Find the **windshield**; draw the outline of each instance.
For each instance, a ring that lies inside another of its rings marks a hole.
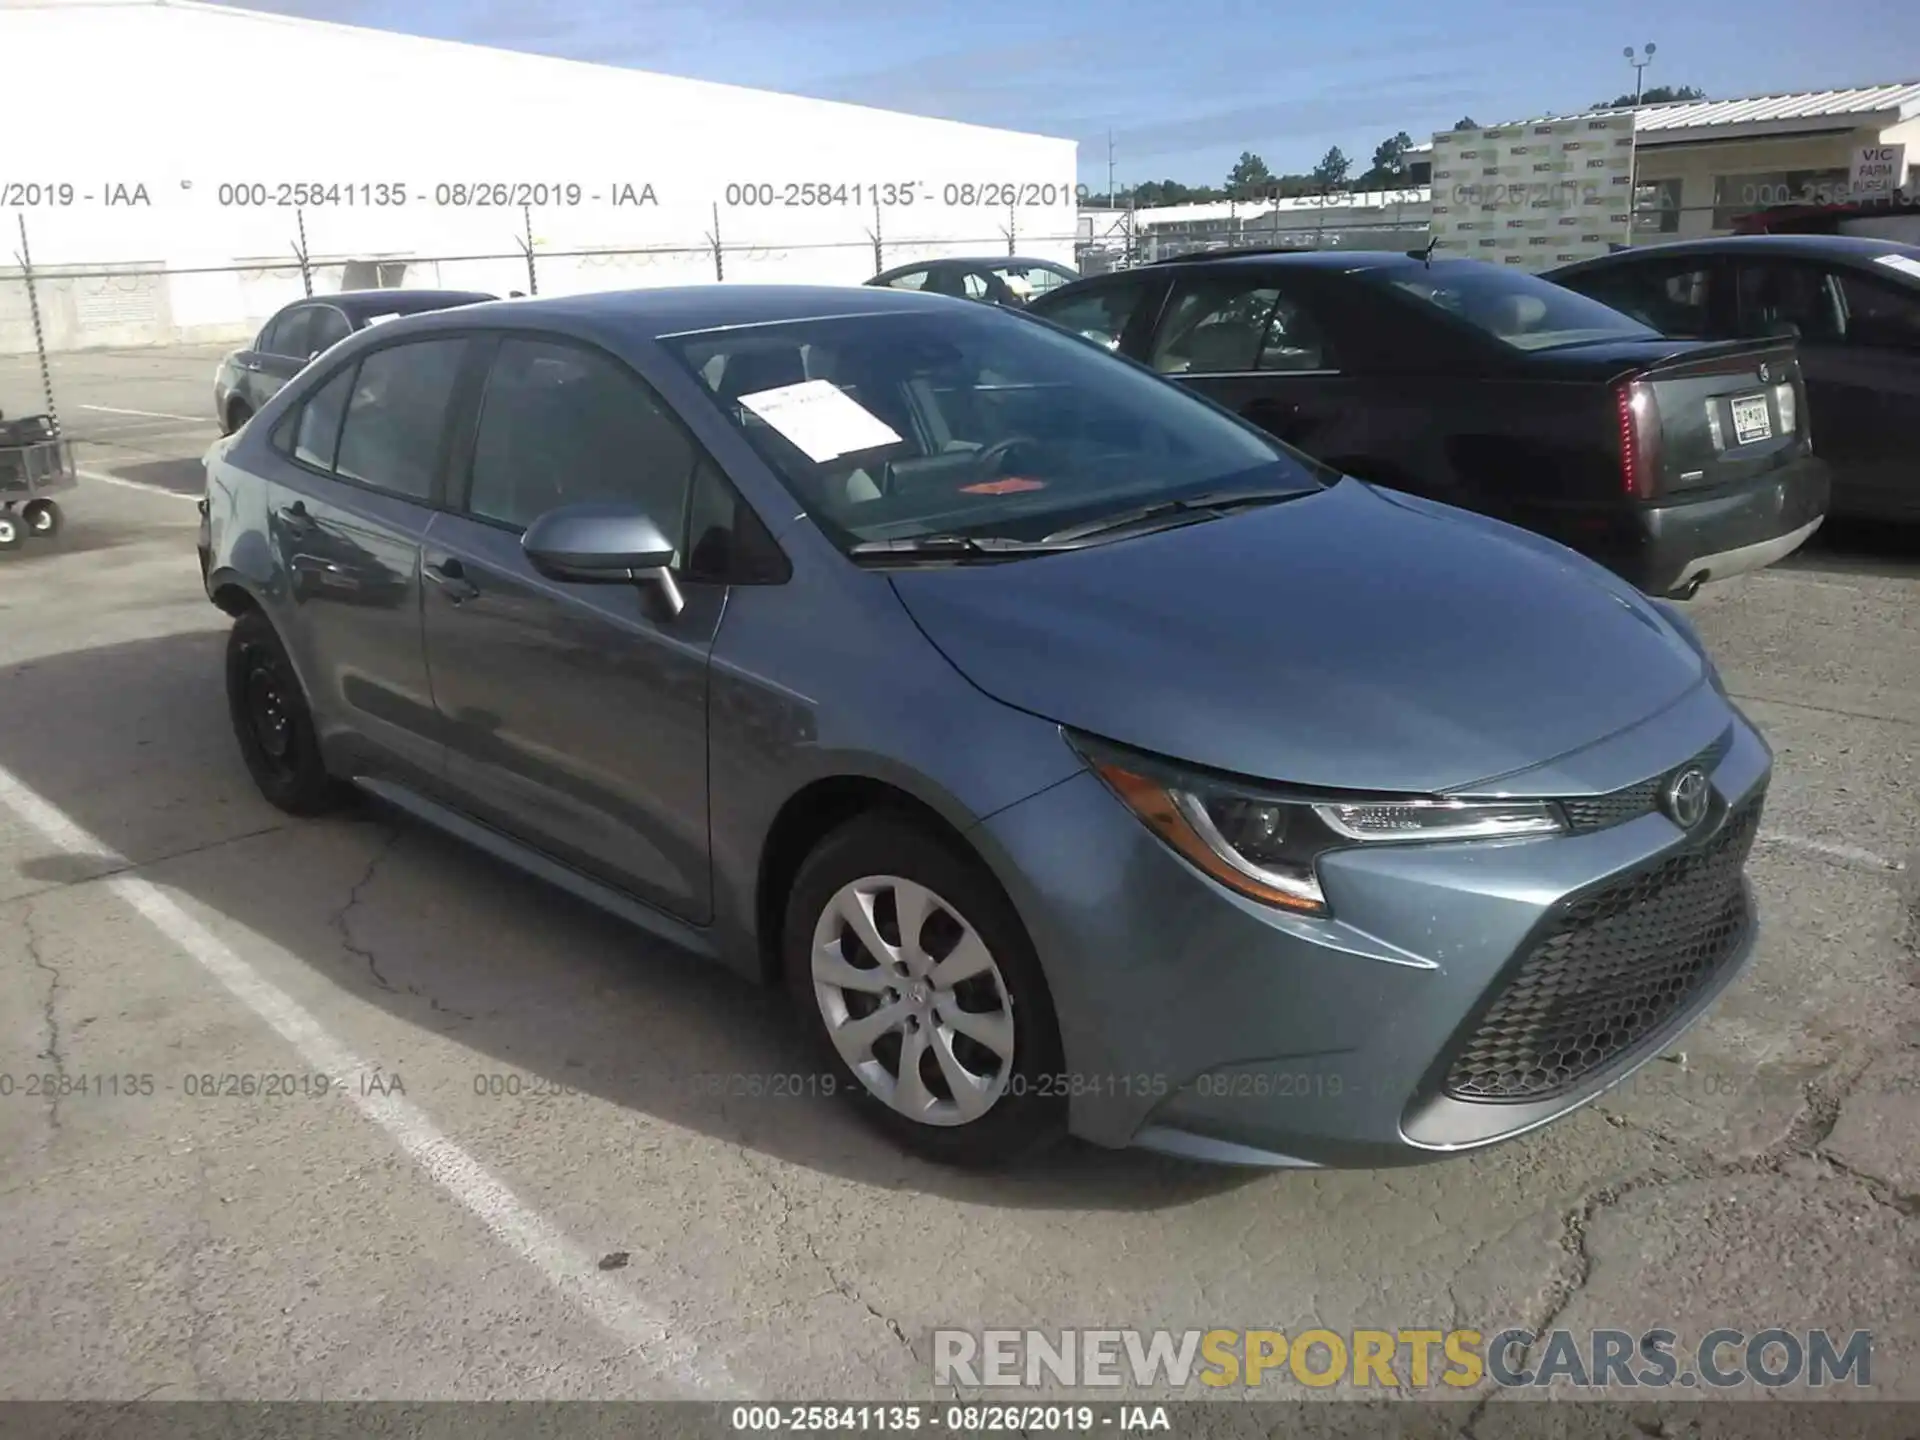
[[[1317,488],[1331,473],[1210,404],[1053,327],[993,308],[930,306],[926,309],[778,323],[673,337],[662,342],[688,366],[826,533],[841,545],[955,534],[1034,540],[1066,527],[1155,502],[1245,485]]]
[[[1437,307],[1518,350],[1531,351],[1606,340],[1658,338],[1656,332],[1614,309],[1532,274],[1476,261],[1460,261],[1390,273],[1388,278],[1394,289]]]

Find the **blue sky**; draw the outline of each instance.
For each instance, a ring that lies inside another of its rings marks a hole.
[[[1217,184],[1243,149],[1258,152],[1276,172],[1305,170],[1336,143],[1363,169],[1380,139],[1404,128],[1418,140],[1468,114],[1485,124],[1580,108],[1632,88],[1633,73],[1620,51],[1652,40],[1659,48],[1645,83],[1696,84],[1715,97],[1920,79],[1920,4],[1912,0],[1622,0],[1582,6],[1548,0],[1343,0],[970,0],[964,5],[862,0],[255,0],[254,8],[891,108],[1078,139],[1083,183],[1105,188],[1109,128],[1121,186],[1155,178]]]

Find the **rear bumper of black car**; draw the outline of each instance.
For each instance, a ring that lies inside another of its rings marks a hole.
[[[1647,593],[1659,596],[1688,595],[1700,584],[1763,568],[1791,553],[1816,531],[1828,512],[1832,484],[1826,462],[1808,453],[1759,479],[1735,488],[1692,497],[1678,497],[1633,511],[1629,535],[1616,555],[1603,557],[1619,573]]]

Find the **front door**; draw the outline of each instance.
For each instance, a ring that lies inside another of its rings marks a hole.
[[[639,377],[608,353],[567,340],[514,336],[497,342],[453,509],[433,519],[425,549],[425,636],[433,690],[448,741],[448,781],[475,815],[564,863],[697,924],[710,918],[707,757],[708,658],[728,592],[723,585],[683,582],[684,610],[669,615],[651,589],[629,583],[569,583],[544,577],[527,561],[519,543],[527,524],[562,504],[614,501],[640,505],[683,547],[678,571],[685,577],[687,515],[693,478],[705,459],[665,404]]]

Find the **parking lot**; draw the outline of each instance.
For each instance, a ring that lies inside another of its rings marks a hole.
[[[932,1396],[935,1328],[1465,1328],[1873,1331],[1872,1394],[1920,1399],[1920,750],[1920,542],[1844,529],[1778,568],[1707,589],[1689,606],[1740,701],[1770,738],[1778,769],[1754,861],[1764,928],[1751,968],[1677,1050],[1606,1099],[1533,1136],[1460,1161],[1381,1172],[1234,1172],[1075,1147],[1009,1176],[959,1175],[902,1158],[829,1099],[764,1092],[807,1065],[780,1004],[456,843],[370,806],[337,820],[294,822],[259,799],[230,737],[220,674],[226,619],[203,598],[193,552],[199,456],[215,437],[209,394],[219,347],[56,356],[55,397],[84,473],[61,536],[0,561],[0,1289],[10,1320],[4,1398],[613,1398],[689,1394],[842,1399]],[[0,407],[12,416],[42,409],[33,362],[0,358]],[[287,1077],[233,1093],[223,1076]]]

